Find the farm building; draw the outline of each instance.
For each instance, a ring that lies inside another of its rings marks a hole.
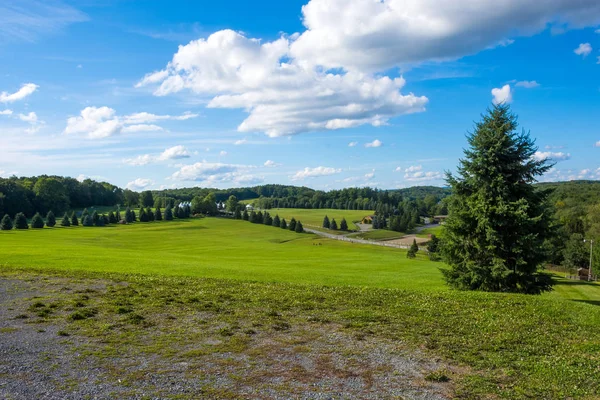
[[[433,221],[437,223],[443,224],[448,217],[447,215],[438,215],[433,217]]]
[[[255,209],[254,208],[252,205],[248,204],[247,204],[245,208],[246,208],[247,211],[251,211]]]
[[[375,217],[375,215],[369,215],[362,218],[361,223],[366,224],[372,224],[373,220]]]

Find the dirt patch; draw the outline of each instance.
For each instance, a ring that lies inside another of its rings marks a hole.
[[[422,245],[430,241],[430,239],[428,238],[417,237],[416,235],[406,235],[401,238],[392,240],[388,240],[384,242],[387,243],[401,245],[412,245],[414,239],[418,245]]]

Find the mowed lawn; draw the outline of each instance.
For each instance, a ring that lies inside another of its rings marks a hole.
[[[289,222],[292,217],[300,221],[305,225],[311,225],[321,227],[325,216],[327,215],[330,220],[335,219],[338,226],[338,228],[342,218],[345,218],[351,230],[357,229],[353,222],[355,221],[359,221],[365,216],[373,214],[373,211],[363,210],[349,210],[327,209],[306,209],[284,208],[266,210],[273,216],[277,215]]]
[[[410,289],[445,290],[438,267],[442,264],[430,262],[424,254],[414,260],[408,260],[404,250],[356,244],[322,238],[311,234],[299,234],[278,228],[241,221],[217,218],[205,218],[180,221],[141,223],[104,227],[59,227],[34,230],[0,232],[0,265],[59,269],[225,278],[248,280],[327,285],[347,285]]]

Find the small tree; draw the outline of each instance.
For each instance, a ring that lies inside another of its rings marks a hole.
[[[71,226],[71,222],[67,213],[65,213],[61,221],[61,226],[66,227],[67,227]]]
[[[146,211],[146,214],[149,222],[153,222],[155,220],[155,216],[149,206]]]
[[[36,213],[32,219],[31,222],[31,227],[36,229],[40,229],[44,227],[44,221],[40,214],[38,213]]]
[[[277,215],[273,218],[272,222],[272,226],[276,227],[280,227],[281,223],[280,219],[278,215]]]
[[[117,223],[121,221],[121,218],[120,211],[118,208],[115,214],[116,219]]]
[[[102,227],[106,225],[104,215],[98,215],[98,218],[94,220],[94,218],[92,214],[92,219],[94,226],[98,227]]]
[[[172,209],[170,205],[170,204],[165,208],[164,219],[167,221],[171,221],[173,220],[173,216]]]
[[[304,231],[302,223],[299,221],[298,220],[295,226],[295,232],[298,233],[303,233]]]
[[[407,253],[407,258],[412,259],[414,259],[416,256],[416,254],[413,249],[411,245]]]
[[[296,223],[297,223],[295,219],[295,218],[291,217],[293,218],[291,219],[289,224],[289,228],[291,231],[295,231],[296,227]]]
[[[56,224],[56,218],[53,212],[51,211],[50,210],[47,214],[46,219],[46,226],[50,227],[54,227]]]
[[[438,237],[436,235],[432,234],[429,242],[427,246],[428,251],[430,260],[434,261],[438,261],[440,258],[438,252],[439,254],[440,246],[440,241]]]
[[[118,222],[116,215],[112,212],[114,211],[110,211],[108,214],[108,219],[110,224],[114,224]]]
[[[345,219],[346,218],[342,218],[342,219],[340,223],[340,230],[344,231],[348,231],[348,225]]]
[[[265,212],[263,218],[263,224],[266,225],[272,226],[273,222],[273,219],[268,212]]]
[[[131,222],[136,222],[137,218],[136,214],[134,210],[131,210],[130,212],[130,216]]]
[[[85,216],[89,215],[89,212],[87,208],[83,208],[85,209],[82,211],[81,217],[83,221],[83,218],[85,218]]]
[[[284,217],[282,220],[281,218],[280,228],[285,229],[287,229],[287,223]]]
[[[86,216],[82,218],[82,225],[85,227],[90,227],[94,225],[92,217],[90,215],[86,215]]]
[[[330,229],[330,221],[327,215],[326,215],[323,220],[322,227],[326,229]]]
[[[13,226],[12,220],[11,219],[7,213],[2,219],[0,223],[0,230],[12,230]]]
[[[154,214],[154,217],[155,221],[162,221],[163,218],[160,207],[156,207]]]
[[[264,220],[263,213],[260,211],[258,211],[255,216],[255,218],[254,222],[257,223],[263,223],[263,218]]]
[[[79,226],[79,221],[75,212],[73,212],[71,216],[71,225],[74,226]]]
[[[337,222],[336,223],[335,219],[332,219],[331,223],[330,224],[330,229],[332,230],[336,230],[338,229]]]
[[[98,211],[94,211],[91,216],[93,225],[97,225],[98,222],[100,218],[100,215],[96,212]]]
[[[419,250],[419,248],[416,242],[416,239],[413,239],[413,242],[410,248],[410,250],[414,252],[415,256]]]
[[[242,219],[242,214],[239,209],[240,208],[236,208],[235,212],[234,213],[234,219],[238,220]]]
[[[144,208],[145,207],[142,207],[139,212],[139,218],[140,222],[149,222],[147,214]]]
[[[244,211],[242,215],[242,219],[246,221],[249,221],[249,215],[246,209],[244,209]]]
[[[14,221],[14,225],[15,229],[27,229],[29,228],[26,217],[23,213],[16,213]]]

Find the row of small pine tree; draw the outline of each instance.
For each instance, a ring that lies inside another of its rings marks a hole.
[[[284,229],[288,229],[297,233],[304,233],[302,222],[292,217],[288,225],[285,218],[281,218],[277,215],[273,218],[266,210],[264,213],[260,211],[256,212],[252,210],[249,214],[246,209],[242,212],[237,208],[234,214],[234,219],[238,219],[248,221],[252,223],[261,224],[277,227]]]
[[[334,218],[330,221],[327,215],[324,218],[322,226],[323,228],[333,230],[338,230],[338,225]],[[348,231],[348,226],[346,221],[344,217],[342,219],[339,226],[339,230],[344,231]]]
[[[160,221],[164,220],[171,221],[176,217],[180,219],[189,218],[191,213],[190,206],[176,208],[175,213],[169,204],[164,212],[164,216],[159,206],[153,211],[149,208],[141,208],[138,215],[128,207],[125,211],[122,219],[119,209],[115,212],[111,211],[107,214],[100,214],[95,210],[91,215],[86,208],[81,215],[81,225],[86,227],[97,226],[105,226],[110,224],[125,223],[132,223],[136,221],[145,222]],[[26,216],[22,213],[17,213],[13,221],[7,213],[0,222],[0,230],[23,229],[28,229],[29,227]],[[57,225],[57,221],[53,212],[49,211],[46,216],[45,222],[40,213],[36,213],[31,220],[31,228],[36,229],[44,228],[44,226],[53,227]],[[59,224],[64,227],[79,226],[80,222],[75,212],[70,215],[66,212]]]

